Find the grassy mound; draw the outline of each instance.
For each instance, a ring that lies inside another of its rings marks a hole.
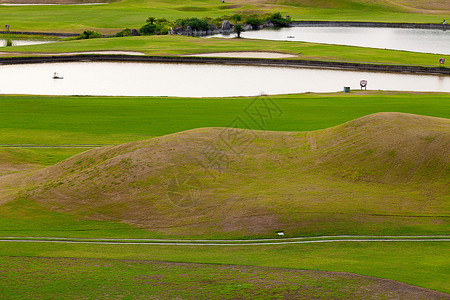
[[[38,186],[22,194],[49,208],[93,219],[121,221],[165,234],[217,236],[231,235],[236,236],[272,235],[278,230],[283,230],[287,235],[448,233],[449,169],[450,120],[398,113],[377,113],[324,130],[297,133],[242,130],[227,128],[200,128],[148,140],[87,151],[34,174],[29,179]]]

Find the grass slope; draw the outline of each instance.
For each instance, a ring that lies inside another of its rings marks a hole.
[[[284,230],[288,235],[378,234],[448,233],[449,158],[447,150],[450,145],[449,120],[396,113],[382,113],[361,118],[329,129],[312,132],[296,133],[238,130],[231,128],[205,128],[170,135],[159,138],[88,151],[32,175],[38,186],[23,195],[53,209],[99,220],[121,221],[164,234],[215,236],[232,236],[271,235],[277,230]]]
[[[298,55],[298,59],[332,61],[403,65],[428,66],[438,66],[438,59],[446,55],[418,53],[411,52],[347,46],[318,44],[302,42],[256,40],[246,39],[197,38],[172,35],[164,36],[150,36],[80,40],[65,41],[36,45],[8,47],[1,49],[2,55],[24,55],[36,53],[53,53],[114,50],[119,51],[136,51],[151,55],[178,55],[217,52],[242,51],[267,51],[287,53]]]
[[[368,21],[413,22],[427,22],[438,23],[448,16],[449,10],[448,0],[422,1],[405,0],[401,1],[374,1],[352,0],[341,1],[323,0],[269,1],[261,0],[248,2],[241,0],[228,1],[223,5],[221,1],[211,0],[170,1],[162,0],[126,0],[119,2],[101,5],[65,6],[11,6],[1,7],[0,16],[4,24],[11,24],[11,30],[63,32],[80,32],[88,28],[99,30],[105,33],[114,33],[126,27],[139,28],[149,16],[162,17],[174,20],[178,18],[189,17],[214,17],[241,12],[257,12],[278,11],[290,15],[297,20],[345,20]]]

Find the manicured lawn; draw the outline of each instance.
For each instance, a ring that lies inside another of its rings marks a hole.
[[[2,270],[7,278],[14,279],[14,268],[20,268],[21,263],[19,259],[9,260],[7,256],[24,257],[59,257],[152,260],[175,262],[189,262],[274,267],[328,271],[348,272],[395,280],[414,285],[444,292],[450,292],[449,275],[450,260],[447,254],[450,250],[450,243],[424,242],[412,243],[408,242],[390,243],[332,243],[276,246],[234,246],[230,247],[198,246],[159,246],[137,245],[88,245],[66,244],[30,243],[19,243],[9,242],[0,244],[0,251],[5,258],[0,258],[0,275]],[[65,267],[57,268],[50,267],[47,271],[57,278],[58,289],[69,289],[70,283],[61,279],[75,272],[84,276],[94,278],[104,278],[113,273],[119,268],[123,268],[123,277],[114,281],[124,283],[119,285],[120,289],[129,284],[135,278],[136,262],[131,262],[127,267],[127,262],[108,262],[104,261],[97,264],[109,264],[109,267],[99,268],[92,268],[89,272],[81,265],[73,271]],[[23,259],[23,264],[32,270],[43,268],[31,259]],[[25,287],[35,285],[46,277],[36,276],[26,283]],[[86,288],[88,293],[98,293],[92,288]],[[133,292],[133,288],[128,286],[127,291]],[[85,262],[89,267],[93,262]],[[172,274],[176,274],[176,270],[172,270]],[[56,265],[61,264],[55,259]]]
[[[237,117],[241,117],[250,129],[261,129],[245,115],[244,110],[256,98],[252,97],[232,98],[197,98],[145,97],[66,97],[1,95],[0,100],[0,144],[115,144],[145,139],[200,127],[226,127]],[[308,94],[269,96],[282,109],[282,115],[267,122],[264,129],[279,131],[308,131],[331,127],[362,116],[378,112],[401,112],[445,118],[450,118],[450,94],[426,93],[399,93],[379,92],[367,94],[355,92],[351,94],[336,93],[332,94]]]
[[[363,298],[369,293],[371,299],[385,299],[387,293],[395,298],[410,295],[420,299],[431,295],[427,294],[415,287],[396,286],[396,284],[375,278],[366,278],[349,274],[341,274],[313,271],[228,265],[179,263],[129,260],[54,258],[32,257],[0,257],[0,274],[4,280],[0,281],[0,296],[7,298],[16,297],[52,298],[56,296],[67,299],[93,298],[97,299],[110,298],[120,298],[147,299],[151,297],[163,298],[204,299],[233,299],[237,298],[266,299],[291,298],[338,299]]]
[[[43,262],[19,257],[58,257],[149,260],[227,264],[348,272],[396,280],[410,284],[449,293],[449,243],[420,242],[378,243],[334,243],[254,247],[244,246],[223,247],[126,245],[87,245],[1,242],[0,247],[0,275],[10,283],[28,279],[22,290],[28,290],[44,297],[55,290],[70,298],[74,282],[60,279],[75,276],[93,283],[82,288],[85,295],[93,297],[104,295],[96,280],[102,281],[102,286],[113,289],[117,284],[111,295],[140,296],[134,289],[139,277],[153,272],[138,262],[116,261],[97,261],[93,264],[107,267],[92,267],[92,261],[66,263],[62,266],[58,259]],[[200,127],[227,126],[237,117],[243,118],[251,129],[259,129],[243,112],[254,98],[226,98],[200,99],[140,97],[63,97],[2,95],[0,99],[0,144],[116,144],[153,137]],[[450,118],[449,94],[377,93],[281,95],[269,97],[282,109],[282,115],[267,122],[264,129],[279,131],[300,131],[327,128],[372,113],[386,111],[404,112],[446,118]],[[46,210],[30,201],[21,200],[0,206],[0,236],[110,237],[159,238],[158,234],[134,228],[124,224],[104,221],[94,221]],[[43,165],[50,165],[83,149],[16,149],[3,149],[17,161],[26,161]],[[1,289],[0,295],[7,297],[20,295],[13,284]],[[164,280],[180,280],[177,271],[164,269]],[[203,280],[209,280],[222,270],[201,271]],[[233,282],[228,285],[219,285],[218,291],[224,291],[235,286]],[[105,284],[105,280],[125,269],[122,278],[115,277]],[[324,287],[341,288],[325,281]],[[246,274],[237,281],[247,283]],[[31,271],[17,277],[24,268]],[[186,296],[190,291],[180,290]],[[32,277],[33,272],[42,275]]]

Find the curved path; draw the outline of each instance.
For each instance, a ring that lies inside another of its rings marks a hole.
[[[125,245],[170,245],[175,246],[179,245],[186,246],[253,246],[297,244],[320,243],[351,242],[450,242],[450,235],[420,236],[356,236],[345,235],[341,236],[329,236],[307,237],[267,239],[231,240],[204,240],[188,239],[184,240],[178,239],[131,239],[81,238],[36,237],[0,237],[0,242],[18,242],[41,243],[61,243],[84,244],[102,244]]]

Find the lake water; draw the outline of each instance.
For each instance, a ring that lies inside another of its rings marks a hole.
[[[37,40],[25,40],[19,39],[17,40],[11,39],[12,43],[12,46],[32,45],[42,44],[55,42],[55,41]],[[7,40],[5,39],[0,39],[0,47],[5,47],[7,43]]]
[[[354,89],[359,89],[360,80],[368,80],[368,90],[424,91],[450,92],[450,76],[436,76],[344,71],[319,69],[271,67],[179,64],[139,63],[105,63],[79,62],[77,63],[61,63],[14,65],[6,65],[0,66],[0,94],[73,95],[147,96],[213,97],[238,96],[251,96],[263,94],[282,94],[312,92],[330,92],[343,91],[344,86],[348,86]],[[54,72],[65,79],[52,79]]]
[[[346,27],[288,27],[290,28],[272,29],[266,29],[255,31],[242,32],[241,37],[246,38],[272,40],[300,41],[329,44],[347,45],[387,49],[402,50],[429,53],[450,54],[450,30],[415,29],[393,28]],[[214,35],[214,37],[220,37],[231,38],[236,36],[236,34],[228,35]]]

